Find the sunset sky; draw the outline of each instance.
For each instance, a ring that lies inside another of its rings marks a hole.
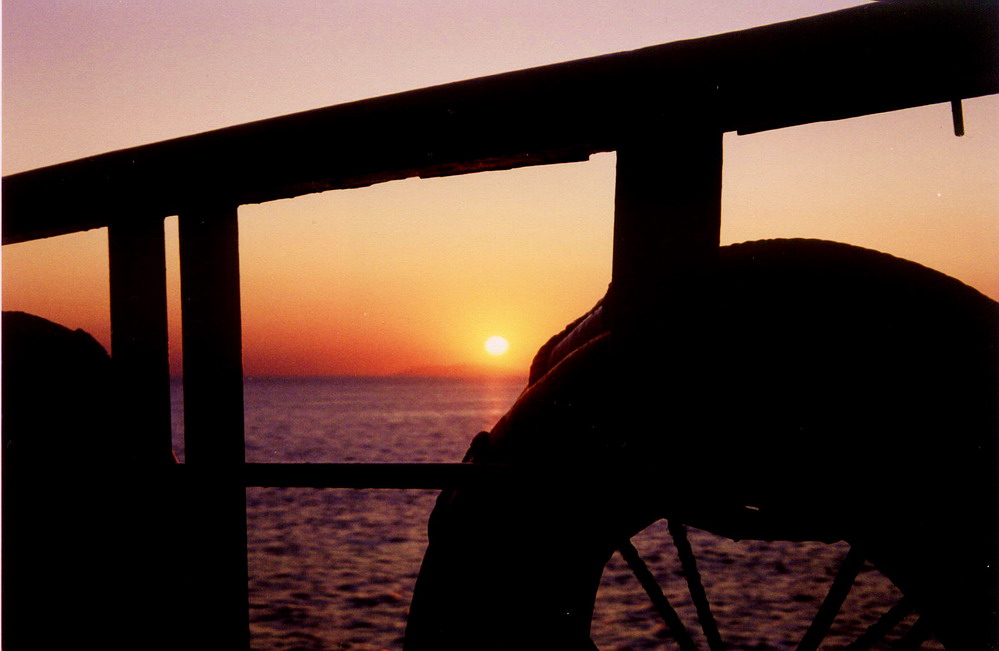
[[[181,0],[162,2],[3,0],[3,174],[7,174],[99,153],[260,119],[429,85],[751,27],[864,3],[832,0],[620,0],[409,1]],[[614,154],[602,154],[586,162],[432,180],[409,180],[240,208],[245,371],[249,374],[382,374],[425,365],[486,364],[525,371],[536,348],[603,295],[610,277]],[[999,299],[999,98],[965,101],[966,137],[953,137],[948,104],[747,136],[725,135],[723,242],[793,236],[829,238],[878,249],[940,269]],[[3,305],[88,330],[109,346],[106,231],[101,230],[3,247]],[[175,217],[167,220],[172,348],[180,340]],[[493,334],[507,338],[510,351],[491,357],[482,345]]]

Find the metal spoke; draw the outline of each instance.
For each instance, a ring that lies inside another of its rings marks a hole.
[[[825,638],[836,616],[849,593],[855,579],[864,563],[864,557],[855,547],[851,547],[840,567],[821,606],[797,648],[800,651],[815,651]]]
[[[930,638],[931,632],[929,625],[925,617],[920,617],[913,625],[896,643],[892,648],[892,651],[912,651],[920,648],[923,642]]]
[[[670,633],[683,651],[698,651],[697,647],[683,623],[665,595],[646,564],[630,541],[627,541],[619,547],[619,552],[642,586],[652,603],[663,619]]]
[[[669,530],[677,549],[690,594],[694,603],[702,630],[712,651],[722,651],[725,647],[721,639],[717,625],[710,608],[709,602],[698,572],[695,558],[686,533],[686,528],[683,524],[669,520]]]
[[[825,639],[865,562],[865,556],[855,547],[851,547],[841,563],[825,598],[795,651],[816,651]],[[704,588],[684,524],[669,522],[669,529],[678,553],[691,597],[697,611],[697,616],[710,648],[714,651],[725,649]],[[619,546],[618,551],[640,583],[682,651],[697,651],[698,647],[646,564],[630,540]],[[847,651],[867,651],[880,642],[908,616],[916,610],[911,597],[903,596],[895,605],[885,612],[858,637],[846,647]],[[893,651],[917,651],[932,634],[926,619],[921,617],[892,646]]]
[[[866,651],[881,640],[910,613],[914,610],[912,602],[908,597],[903,597],[898,603],[885,613],[858,638],[847,647],[847,651]]]

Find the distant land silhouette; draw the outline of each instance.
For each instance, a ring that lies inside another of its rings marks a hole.
[[[525,370],[491,366],[482,364],[454,364],[450,365],[427,365],[407,368],[394,374],[394,376],[405,377],[446,377],[489,378],[522,379],[526,382],[527,374]]]

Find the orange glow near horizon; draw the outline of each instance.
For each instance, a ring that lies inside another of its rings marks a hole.
[[[525,374],[536,349],[600,298],[610,282],[615,155],[601,154],[586,162],[427,180],[408,180],[239,208],[244,364],[246,375],[390,374],[428,367],[481,367]],[[653,2],[639,10],[611,9],[603,3],[582,3],[574,21],[558,22],[548,4],[520,2],[504,10],[492,3],[470,3],[468,10],[427,2],[438,23],[398,6],[400,18],[412,15],[414,27],[372,38],[387,27],[366,5],[354,3],[357,32],[326,34],[335,21],[317,25],[309,12],[342,12],[331,4],[317,9],[263,2],[237,17],[213,13],[202,3],[180,0],[163,21],[148,21],[143,9],[106,2],[90,13],[12,0],[4,3],[4,168],[11,172],[131,145],[387,92],[735,29],[858,3],[821,0],[748,4]],[[999,300],[999,96],[965,101],[966,137],[953,137],[947,104],[744,136],[725,134],[722,243],[773,237],[818,237],[874,248],[936,268]],[[110,341],[106,230],[95,231],[3,247],[3,308],[28,311],[93,334],[107,347]],[[166,223],[171,372],[181,373],[176,217]],[[489,29],[441,27],[448,11],[494,17]],[[482,343],[498,333],[511,344],[505,355],[489,355]],[[245,34],[267,33],[270,59],[243,41]],[[141,29],[161,29],[178,36],[156,49]],[[302,64],[300,79],[282,78],[290,60]],[[226,48],[204,48],[216,36],[203,23],[218,31]],[[339,66],[311,67],[334,56]],[[302,20],[282,23],[287,12]],[[74,33],[74,21],[91,26]]]
[[[613,192],[612,157],[607,161],[429,180],[392,182],[377,187],[322,194],[241,209],[240,218],[245,363],[248,374],[389,374],[427,366],[485,366],[510,371],[528,368],[533,350],[601,296],[609,282]],[[485,356],[481,343],[497,331],[522,344],[500,359]],[[599,193],[583,191],[593,183],[605,186]]]

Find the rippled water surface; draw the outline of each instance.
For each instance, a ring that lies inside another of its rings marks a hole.
[[[426,543],[426,521],[436,496],[435,491],[252,488],[247,493],[252,646],[258,650],[360,650],[401,649],[408,607]],[[245,387],[247,462],[448,462],[460,460],[475,432],[488,428],[509,408],[524,385],[522,381],[436,378],[299,378],[291,379],[248,379]],[[726,644],[733,649],[794,649],[820,604],[847,549],[844,544],[735,542],[693,529],[689,533],[705,589]],[[678,649],[627,565],[616,555],[606,568],[599,592],[592,637],[600,649]],[[705,643],[670,534],[661,521],[633,541],[684,622],[704,649]],[[870,566],[863,570],[823,648],[842,648],[897,601],[899,592]],[[179,426],[176,444],[182,455]]]

